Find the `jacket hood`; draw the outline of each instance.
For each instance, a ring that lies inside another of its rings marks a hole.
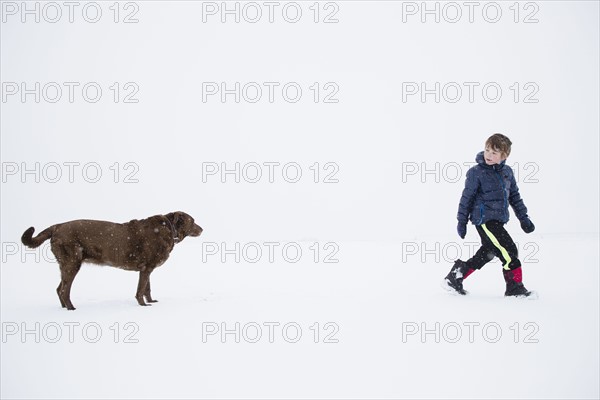
[[[486,163],[484,157],[484,152],[482,151],[476,155],[476,162],[481,166],[488,169],[501,170],[504,166],[506,162],[506,160],[504,160],[498,164],[492,165],[491,166]]]

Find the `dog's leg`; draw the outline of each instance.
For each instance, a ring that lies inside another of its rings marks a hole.
[[[148,281],[146,287],[146,291],[145,289],[144,296],[145,298],[148,303],[154,303],[159,301],[157,300],[152,299],[151,294],[151,288],[150,281],[149,277],[150,273],[148,275]]]
[[[66,308],[66,305],[62,297],[62,291],[63,283],[62,278],[56,290],[61,304],[62,308]]]
[[[150,272],[152,271],[140,271],[139,280],[137,290],[135,297],[138,302],[139,305],[144,306],[150,305],[144,302],[144,294],[146,293],[146,289],[149,285],[149,280]]]
[[[72,284],[75,277],[79,271],[81,266],[81,262],[77,264],[61,265],[61,282],[57,290],[61,304],[69,310],[75,310],[70,298],[70,293]]]
[[[56,290],[62,307],[71,310],[76,310],[70,299],[70,294],[71,286],[75,277],[80,270],[83,258],[82,247],[64,246],[60,240],[56,240],[52,237],[51,245],[51,249],[58,262],[61,274],[61,280]]]

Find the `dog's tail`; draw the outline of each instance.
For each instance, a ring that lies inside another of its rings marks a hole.
[[[22,243],[26,246],[32,248],[36,248],[40,246],[43,242],[52,237],[55,229],[56,225],[55,225],[46,229],[39,234],[34,238],[32,237],[35,230],[34,227],[31,227],[24,232],[21,238]]]

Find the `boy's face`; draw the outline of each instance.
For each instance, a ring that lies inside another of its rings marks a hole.
[[[494,149],[489,146],[485,148],[484,154],[484,158],[487,165],[493,165],[498,164],[503,161],[506,160],[507,156],[506,158],[503,153],[496,149]]]

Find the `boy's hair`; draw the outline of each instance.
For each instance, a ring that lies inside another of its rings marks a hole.
[[[496,151],[501,152],[506,158],[510,155],[512,143],[508,137],[500,133],[496,133],[491,136],[486,140],[485,144],[486,148],[489,147]]]

